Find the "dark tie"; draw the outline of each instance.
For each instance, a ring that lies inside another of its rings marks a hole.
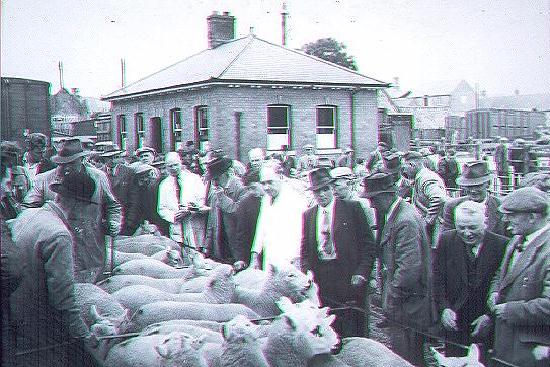
[[[376,240],[377,244],[380,244],[382,237],[382,233],[384,229],[386,222],[386,214],[381,211],[377,210],[375,214],[376,214],[377,228],[377,233]]]
[[[323,209],[322,215],[323,215],[322,219],[321,230],[321,251],[319,255],[322,260],[332,260],[336,257],[334,245],[331,234],[331,226],[329,214],[327,209]]]
[[[179,180],[179,176],[174,176],[175,183],[176,195],[178,203],[178,205],[182,203],[180,203],[181,197],[181,188],[182,190]]]

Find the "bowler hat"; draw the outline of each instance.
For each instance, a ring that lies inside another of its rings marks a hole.
[[[324,167],[313,170],[309,173],[309,177],[310,185],[307,190],[316,191],[324,187],[329,185],[333,182],[335,178],[331,177],[329,169]]]
[[[91,199],[96,189],[96,183],[86,170],[79,171],[72,171],[63,177],[61,181],[54,182],[50,185],[50,189],[60,195],[66,197],[70,197],[85,202],[92,203]]]
[[[460,186],[475,186],[483,184],[483,183],[491,180],[492,176],[491,172],[489,170],[488,165],[486,161],[476,161],[470,162],[464,164],[461,176],[458,177],[456,182]]]
[[[135,155],[139,157],[142,153],[149,152],[153,154],[154,155],[156,154],[156,150],[154,148],[148,147],[143,147],[141,148],[140,148],[135,151]]]
[[[85,156],[90,153],[84,150],[81,141],[78,139],[69,139],[64,141],[62,146],[57,155],[51,157],[51,161],[57,164],[64,164],[69,163],[81,157]]]
[[[207,179],[216,179],[231,168],[233,163],[231,159],[226,156],[219,156],[208,162],[206,166],[207,172]]]
[[[379,173],[374,173],[364,178],[363,180],[364,196],[368,198],[375,196],[382,193],[395,193],[398,189],[395,183],[395,181],[392,175],[388,173],[382,172],[377,172]]]
[[[505,196],[499,208],[499,211],[506,214],[515,213],[538,213],[547,214],[549,206],[549,198],[547,194],[538,188],[532,187],[524,187],[516,190]]]

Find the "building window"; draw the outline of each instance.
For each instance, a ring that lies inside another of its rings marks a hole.
[[[145,125],[143,113],[136,113],[134,117],[136,130],[136,142],[137,148],[139,148],[143,147],[143,142],[145,135]]]
[[[174,108],[170,110],[170,123],[172,131],[172,149],[175,151],[183,147],[182,138],[182,131],[181,112],[181,108]]]
[[[267,107],[267,150],[282,150],[283,145],[291,146],[290,141],[290,106],[286,105],[272,105]]]
[[[118,138],[118,143],[122,150],[126,150],[127,142],[127,127],[126,116],[124,115],[119,115],[117,116]]]
[[[196,145],[201,151],[204,150],[204,145],[208,144],[209,138],[208,106],[196,106],[195,109],[195,135],[194,133]]]
[[[336,106],[322,105],[324,106],[317,106],[316,111],[316,141],[317,149],[332,149],[336,148],[336,122],[337,110]]]

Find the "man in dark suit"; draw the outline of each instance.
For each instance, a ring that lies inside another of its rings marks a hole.
[[[484,204],[486,218],[487,230],[500,235],[506,235],[502,215],[498,210],[501,201],[496,197],[487,193],[492,179],[492,175],[489,170],[488,165],[486,161],[476,161],[474,162],[466,163],[463,168],[462,174],[457,179],[457,183],[466,195],[447,201],[443,209],[442,219],[440,217],[440,233],[455,228],[453,215],[456,207],[467,199]]]
[[[366,216],[359,202],[338,199],[334,197],[332,185],[333,180],[327,168],[321,168],[310,172],[310,188],[318,204],[306,211],[303,216],[303,233],[301,251],[301,263],[302,271],[312,270],[315,280],[319,287],[320,298],[323,306],[337,307],[348,302],[352,302],[363,309],[369,306],[365,304],[366,297],[367,281],[371,272],[375,255],[375,244],[373,234]],[[360,336],[365,336],[365,319],[364,314],[356,310],[347,310],[337,314],[333,327],[341,337]]]
[[[388,328],[388,333],[393,350],[414,365],[423,365],[423,339],[417,331],[424,331],[434,322],[430,304],[431,296],[431,280],[429,244],[424,222],[413,205],[406,202],[398,196],[398,189],[391,174],[381,172],[365,177],[363,182],[364,190],[364,196],[370,200],[372,206],[377,212],[377,226],[380,233],[380,243],[382,275],[382,308],[387,319],[384,326]]]
[[[494,356],[499,359],[517,366],[547,367],[549,362],[547,358],[538,359],[533,353],[542,346],[550,346],[550,207],[548,197],[544,192],[533,187],[526,187],[512,192],[504,198],[500,209],[504,214],[504,218],[508,223],[508,228],[514,237],[509,244],[492,292],[488,302],[493,312],[495,324]],[[496,364],[496,366],[504,366],[508,364]]]
[[[507,238],[486,230],[484,207],[479,203],[472,201],[464,201],[456,207],[456,229],[444,232],[440,237],[434,257],[433,275],[434,281],[434,298],[437,305],[441,323],[445,331],[446,339],[464,345],[481,342],[492,344],[492,337],[488,335],[481,335],[478,331],[490,321],[488,308],[486,304],[491,281],[495,275],[502,260],[506,248]],[[467,351],[448,344],[446,348],[446,356],[465,356]]]

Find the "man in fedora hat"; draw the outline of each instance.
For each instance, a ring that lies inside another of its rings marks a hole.
[[[423,339],[415,330],[424,331],[433,321],[430,304],[431,294],[430,247],[423,220],[413,206],[398,196],[398,190],[393,178],[389,173],[374,173],[363,180],[364,196],[370,200],[371,204],[378,214],[379,248],[381,253],[382,285],[382,307],[388,322],[383,324],[388,327],[390,339],[394,351],[415,365],[423,365],[422,349]],[[403,328],[400,324],[408,325],[413,329]]]
[[[75,297],[74,257],[75,251],[73,240],[77,230],[71,223],[70,218],[85,205],[90,204],[94,199],[96,183],[86,170],[72,171],[62,178],[61,182],[52,183],[51,188],[57,195],[54,201],[49,201],[40,208],[27,209],[10,224],[14,242],[22,250],[16,260],[24,270],[20,284],[10,297],[11,315],[16,337],[15,366],[66,366],[71,365],[88,366],[85,362],[86,356],[82,353],[81,346],[74,338],[78,338],[88,346],[92,346],[91,335],[87,326],[82,319]]]
[[[204,245],[211,257],[219,261],[230,263],[236,262],[239,258],[234,249],[236,227],[238,219],[235,214],[237,210],[239,203],[247,193],[240,179],[235,173],[233,167],[233,161],[224,154],[207,163],[207,173],[206,177],[211,183],[210,197],[208,202],[211,209],[208,214],[205,241]]]
[[[124,158],[127,152],[119,149],[118,145],[114,144],[106,147],[105,151],[100,155],[104,163],[104,170],[108,178],[111,185],[111,189],[117,200],[121,205],[124,213],[126,212],[129,206],[131,183],[134,178],[134,173],[132,169],[128,167]]]
[[[533,354],[537,348],[550,345],[550,207],[548,196],[539,189],[532,187],[517,189],[503,198],[500,210],[504,215],[503,219],[508,223],[508,229],[514,236],[509,243],[488,302],[494,318],[495,328],[494,357],[516,366],[530,366],[537,367],[548,366],[548,358],[537,360]]]
[[[122,210],[111,190],[109,180],[103,171],[84,163],[84,158],[89,153],[84,150],[79,139],[68,139],[63,144],[57,155],[51,157],[52,161],[59,165],[56,169],[37,175],[35,186],[25,197],[23,203],[27,207],[41,207],[46,201],[55,199],[55,193],[49,185],[60,180],[66,175],[73,172],[86,172],[91,176],[95,183],[96,188],[90,203],[83,203],[80,211],[73,213],[69,219],[69,223],[75,228],[75,260],[77,280],[81,282],[93,282],[103,269],[106,257],[104,234],[115,236],[120,232],[122,217]]]
[[[493,176],[489,169],[486,161],[473,161],[465,164],[463,168],[462,173],[457,179],[457,183],[465,195],[458,198],[451,199],[446,202],[443,208],[440,229],[441,232],[455,228],[454,217],[454,209],[461,203],[467,200],[471,200],[482,204],[485,208],[485,213],[487,228],[490,231],[500,235],[506,235],[504,223],[502,216],[498,209],[500,201],[497,197],[490,194],[488,192]]]
[[[366,294],[369,277],[371,273],[376,252],[376,246],[370,224],[359,202],[335,198],[332,185],[334,181],[328,169],[320,168],[309,173],[310,188],[318,204],[307,210],[303,216],[303,225],[301,251],[301,267],[304,272],[311,270],[314,274],[315,281],[318,286],[322,306],[337,307],[350,301],[360,308],[369,308],[366,302]],[[365,315],[355,310],[339,312],[333,326],[341,337],[366,336]]]

